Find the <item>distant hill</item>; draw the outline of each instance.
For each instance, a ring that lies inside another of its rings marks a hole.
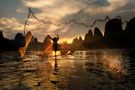
[[[24,46],[25,44],[25,38],[21,33],[17,33],[14,39],[12,40],[8,39],[4,37],[2,31],[0,31],[0,44],[1,42],[0,47],[0,51],[17,51],[19,48]]]

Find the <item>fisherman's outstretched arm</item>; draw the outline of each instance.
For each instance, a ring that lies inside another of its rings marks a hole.
[[[51,40],[53,38],[49,35],[48,35]]]

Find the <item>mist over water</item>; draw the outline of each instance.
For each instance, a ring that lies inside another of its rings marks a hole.
[[[135,56],[134,50],[130,51],[129,50],[107,49],[102,49],[100,50],[78,51],[77,51],[72,55],[58,55],[55,57],[51,55],[51,56],[46,57],[41,55],[43,51],[33,52],[27,52],[27,53],[23,59],[19,61],[15,60],[10,60],[11,57],[7,58],[1,57],[0,68],[0,89],[23,90],[91,90],[89,89],[96,90],[100,90],[98,89],[105,90],[133,90],[134,86],[134,79],[135,81],[134,74],[134,58],[135,60],[134,54]],[[9,51],[9,57],[10,55],[11,51],[10,53]]]

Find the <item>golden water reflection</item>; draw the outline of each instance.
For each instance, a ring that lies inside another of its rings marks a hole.
[[[84,52],[80,51],[76,52],[74,55],[79,58],[84,60],[88,60],[90,61],[86,61],[86,65],[88,69],[89,68],[91,64],[102,66],[107,71],[114,75],[117,79],[121,77],[123,75],[127,75],[127,64],[128,56],[123,53],[125,51],[117,50],[96,50],[94,51],[82,51]]]
[[[122,86],[115,82],[122,80],[123,76],[127,74],[127,69],[126,65],[127,65],[126,61],[128,60],[128,56],[124,54],[123,56],[123,51],[103,50],[93,50],[91,51],[77,51],[72,55],[63,55],[65,56],[57,55],[56,57],[52,56],[48,57],[42,57],[38,55],[40,54],[34,54],[35,52],[26,56],[22,62],[14,62],[4,63],[0,65],[2,67],[0,71],[0,77],[3,77],[0,82],[0,88],[4,89],[7,88],[12,90],[20,87],[24,89],[25,88],[29,88],[33,90],[80,90],[84,89],[87,90],[91,89],[98,90],[100,89],[113,90],[113,86],[123,88],[128,88],[124,85]],[[109,77],[112,76],[112,78]],[[12,68],[15,67],[17,68]],[[13,82],[12,84],[10,83]]]

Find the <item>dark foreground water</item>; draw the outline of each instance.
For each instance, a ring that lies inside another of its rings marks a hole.
[[[133,50],[93,50],[89,51],[77,51],[72,55],[63,55],[65,56],[58,55],[56,58],[52,56],[48,57],[42,56],[42,52],[30,52],[26,55],[24,59],[18,61],[16,56],[12,56],[13,52],[9,52],[8,54],[1,54],[0,60],[0,90],[135,90],[135,51]]]

